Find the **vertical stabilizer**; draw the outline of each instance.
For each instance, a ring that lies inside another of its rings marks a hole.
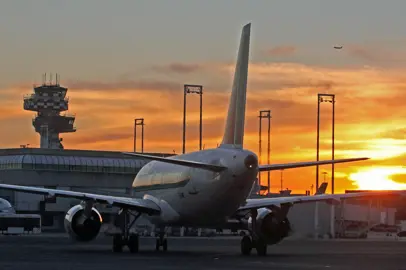
[[[324,182],[324,184],[323,182],[317,190],[315,194],[316,195],[318,195],[325,194],[328,184],[329,183]]]
[[[235,69],[234,77],[231,96],[229,103],[228,113],[225,128],[224,136],[222,141],[222,145],[232,145],[236,147],[243,147],[244,127],[245,119],[246,97],[246,93],[248,72],[249,54],[250,40],[251,22],[243,27],[240,42],[237,61]]]

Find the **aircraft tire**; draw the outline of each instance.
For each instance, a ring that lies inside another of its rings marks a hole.
[[[113,252],[120,253],[118,252],[122,252],[123,245],[123,241],[121,235],[119,234],[117,234],[113,236]]]
[[[259,240],[258,242],[257,240],[256,246],[257,254],[260,256],[266,256],[267,254],[267,244],[263,241]]]
[[[129,238],[128,243],[128,247],[131,253],[137,253],[139,250],[139,239],[138,235],[131,235]]]
[[[159,251],[160,247],[160,240],[158,237],[156,240],[156,251]]]
[[[250,255],[252,248],[252,242],[250,237],[246,235],[242,237],[241,244],[241,251],[242,255]]]

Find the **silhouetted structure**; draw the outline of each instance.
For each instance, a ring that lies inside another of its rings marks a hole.
[[[52,83],[52,74],[48,85],[46,82],[46,74],[44,74],[42,85],[37,87],[34,84],[34,94],[29,95],[24,97],[24,110],[34,111],[38,113],[32,122],[36,132],[40,133],[40,148],[63,149],[62,140],[59,136],[60,133],[74,132],[77,130],[73,125],[75,120],[75,116],[66,114],[60,115],[61,112],[68,110],[68,106],[69,100],[66,95],[68,89],[60,86],[59,84],[58,75],[56,75],[56,81]]]

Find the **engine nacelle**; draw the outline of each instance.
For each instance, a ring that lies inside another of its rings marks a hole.
[[[91,218],[85,218],[83,214],[84,210],[84,206],[80,205],[76,205],[67,212],[64,220],[64,224],[65,230],[69,235],[73,239],[80,242],[87,242],[92,240],[96,238],[100,231],[102,223],[102,218],[99,212],[94,208],[92,208],[91,213]]]
[[[286,217],[283,221],[278,221],[275,217],[275,213],[269,209],[265,208],[260,208],[257,215],[255,232],[257,236],[264,240],[269,245],[277,244],[286,237],[288,236],[291,231],[290,221]],[[248,226],[249,230],[252,230],[252,218],[250,217],[248,221]]]

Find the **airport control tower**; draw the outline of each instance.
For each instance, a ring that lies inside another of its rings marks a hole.
[[[63,149],[62,138],[59,138],[59,133],[74,132],[77,130],[74,126],[75,116],[66,114],[64,115],[60,115],[61,112],[68,110],[68,106],[69,100],[66,95],[68,89],[60,86],[59,83],[58,75],[56,75],[56,80],[52,83],[52,74],[48,85],[46,82],[46,73],[43,77],[43,82],[41,86],[34,86],[34,94],[29,95],[24,97],[24,110],[34,111],[38,113],[32,122],[36,132],[40,134],[40,148]]]

